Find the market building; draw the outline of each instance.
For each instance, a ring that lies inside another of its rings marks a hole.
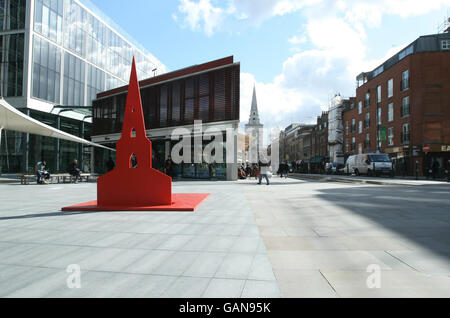
[[[238,167],[238,131],[240,120],[240,66],[231,56],[225,58],[189,67],[153,77],[140,81],[141,94],[147,137],[152,141],[153,153],[153,168],[164,171],[166,158],[172,154],[173,149],[180,141],[171,139],[174,131],[182,129],[188,131],[192,138],[197,137],[194,127],[195,121],[201,121],[201,130],[206,133],[209,129],[221,132],[223,137],[224,160],[231,157],[230,161],[208,163],[203,158],[194,158],[194,142],[191,143],[191,160],[175,163],[174,178],[199,179],[236,180]],[[115,144],[120,138],[128,86],[123,86],[115,89],[99,93],[93,103],[93,111],[94,115],[92,141],[111,148],[115,148]],[[113,153],[100,149],[95,149],[95,159],[94,168],[95,172],[102,173],[106,171],[105,163]],[[202,149],[210,143],[213,139],[202,141]],[[226,147],[228,141],[232,147]]]

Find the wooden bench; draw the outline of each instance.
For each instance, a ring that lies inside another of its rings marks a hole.
[[[27,185],[30,183],[30,179],[32,181],[37,181],[37,176],[35,173],[34,175],[28,174],[22,174],[21,177],[21,184],[23,185]]]
[[[68,174],[55,174],[51,175],[49,181],[51,184],[58,183],[58,184],[63,183],[68,183],[66,182],[72,183],[75,181],[75,177],[74,177],[67,173]],[[37,177],[36,175],[28,174],[24,174],[22,175],[21,176],[21,184],[24,185],[29,185],[31,181],[37,182]],[[98,174],[86,173],[81,173],[80,177],[82,182],[85,181],[85,182],[96,181],[99,176]]]

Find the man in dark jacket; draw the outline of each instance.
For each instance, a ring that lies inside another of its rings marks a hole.
[[[77,183],[79,179],[81,182],[81,171],[78,167],[78,163],[77,159],[74,159],[73,163],[69,166],[68,172],[71,176],[75,177],[75,183]]]
[[[439,173],[440,166],[439,162],[435,159],[433,162],[432,167],[432,175],[434,180],[438,177]]]
[[[168,158],[165,163],[165,169],[166,173],[169,177],[173,178],[174,167],[173,166],[174,164],[171,156],[169,154]]]

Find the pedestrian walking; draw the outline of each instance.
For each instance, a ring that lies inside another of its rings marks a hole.
[[[261,185],[262,184],[262,180],[264,177],[268,185],[270,185],[269,176],[270,168],[270,164],[271,163],[259,161],[260,172],[258,177],[259,183],[257,184]]]
[[[434,181],[439,175],[440,164],[439,163],[435,158],[432,165],[432,175]]]

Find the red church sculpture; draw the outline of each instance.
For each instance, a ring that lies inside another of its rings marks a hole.
[[[116,145],[116,169],[100,177],[97,182],[97,201],[90,202],[61,209],[65,211],[193,211],[210,194],[172,194],[172,178],[152,168],[152,143],[147,137],[142,107],[139,84],[137,76],[134,57],[133,61],[127,97],[121,138]]]

